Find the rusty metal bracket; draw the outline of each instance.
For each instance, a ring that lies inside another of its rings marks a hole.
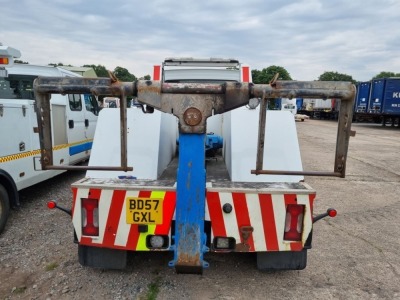
[[[316,176],[322,176],[345,177],[345,172],[349,139],[352,134],[351,125],[355,94],[355,86],[350,83],[342,82],[327,82],[323,81],[313,82],[283,81],[274,81],[274,85],[256,86],[253,87],[253,95],[257,96],[262,96],[260,111],[259,126],[259,134],[256,161],[256,169],[251,171],[252,174],[261,175],[259,174],[270,175],[293,175]],[[277,98],[277,94],[281,97],[290,98],[304,97],[305,98],[335,98],[341,100],[338,121],[338,126],[334,168],[333,172],[301,171],[273,170],[263,170],[264,145],[265,141],[266,105],[267,98]]]
[[[97,170],[120,171],[130,171],[134,169],[127,166],[127,129],[126,108],[127,104],[126,95],[132,95],[135,87],[132,83],[122,83],[117,81],[113,78],[85,78],[67,77],[63,78],[57,77],[39,77],[34,82],[34,86],[36,102],[36,108],[39,132],[39,136],[41,149],[41,162],[43,170]],[[120,107],[121,137],[121,166],[83,166],[53,165],[53,146],[51,130],[51,125],[50,102],[51,94],[80,94],[82,93],[88,93],[96,95],[107,95],[118,96],[122,98]]]
[[[253,226],[241,226],[240,229],[240,233],[242,241],[241,243],[236,244],[235,248],[235,252],[249,252],[250,248],[250,246],[248,240],[251,237],[254,230]]]
[[[183,133],[196,133],[201,134],[206,132],[206,119],[212,115],[223,113],[248,104],[250,98],[262,98],[260,113],[259,136],[257,150],[256,168],[250,172],[253,174],[301,175],[316,176],[332,176],[345,177],[345,172],[349,138],[351,134],[351,123],[355,88],[353,84],[346,82],[334,82],[314,81],[310,82],[294,81],[279,81],[275,79],[269,84],[256,84],[228,82],[220,84],[210,83],[165,83],[158,81],[141,80],[133,82],[120,82],[112,78],[40,77],[35,80],[34,85],[36,100],[40,140],[42,152],[42,169],[52,169],[119,170],[127,171],[133,168],[126,166],[126,97],[135,95],[140,103],[147,105],[163,112],[175,115],[179,120],[179,130]],[[294,171],[280,170],[263,170],[263,152],[265,140],[265,126],[267,102],[269,98],[296,98],[333,98],[341,100],[339,117],[335,159],[333,172]],[[108,95],[121,97],[121,166],[117,167],[101,166],[91,166],[87,167],[75,166],[53,166],[49,99],[51,93],[69,94],[91,93],[95,95]]]

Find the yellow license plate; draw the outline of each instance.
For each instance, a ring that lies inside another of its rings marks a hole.
[[[126,199],[126,222],[129,224],[153,224],[155,225],[162,224],[163,218],[163,199],[155,198],[146,198],[130,197]]]

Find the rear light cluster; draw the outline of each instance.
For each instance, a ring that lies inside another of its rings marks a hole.
[[[99,222],[98,205],[99,201],[97,199],[83,198],[81,199],[82,221],[82,234],[88,236],[98,236],[99,234]]]
[[[303,221],[304,215],[305,205],[292,204],[288,204],[286,210],[286,214],[284,234],[284,240],[295,241],[301,241],[303,228]]]

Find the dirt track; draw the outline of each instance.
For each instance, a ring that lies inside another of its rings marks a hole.
[[[329,207],[335,207],[339,214],[335,219],[325,219],[316,224],[313,237],[313,249],[309,251],[307,268],[302,271],[260,273],[255,266],[255,256],[247,254],[209,254],[204,257],[211,265],[202,276],[177,274],[167,266],[172,257],[169,253],[138,253],[130,255],[128,268],[123,271],[107,271],[80,267],[77,258],[77,245],[73,243],[72,226],[67,215],[46,209],[46,200],[57,199],[63,206],[70,206],[70,183],[83,177],[83,173],[67,173],[21,193],[22,209],[12,213],[5,231],[0,237],[0,299],[151,299],[151,295],[158,295],[157,299],[383,299],[400,299],[400,223],[399,219],[400,211],[400,128],[383,128],[375,124],[352,124],[358,135],[351,139],[346,179],[310,177],[305,180],[318,192],[314,213],[321,213]],[[336,132],[336,123],[329,121],[306,120],[297,124],[301,146],[304,169],[309,170],[333,170],[333,148]]]

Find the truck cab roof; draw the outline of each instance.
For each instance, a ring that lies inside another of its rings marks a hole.
[[[230,81],[241,82],[241,72],[240,67],[241,65],[238,60],[234,59],[210,58],[166,58],[163,64],[163,78],[164,82],[220,82]]]

